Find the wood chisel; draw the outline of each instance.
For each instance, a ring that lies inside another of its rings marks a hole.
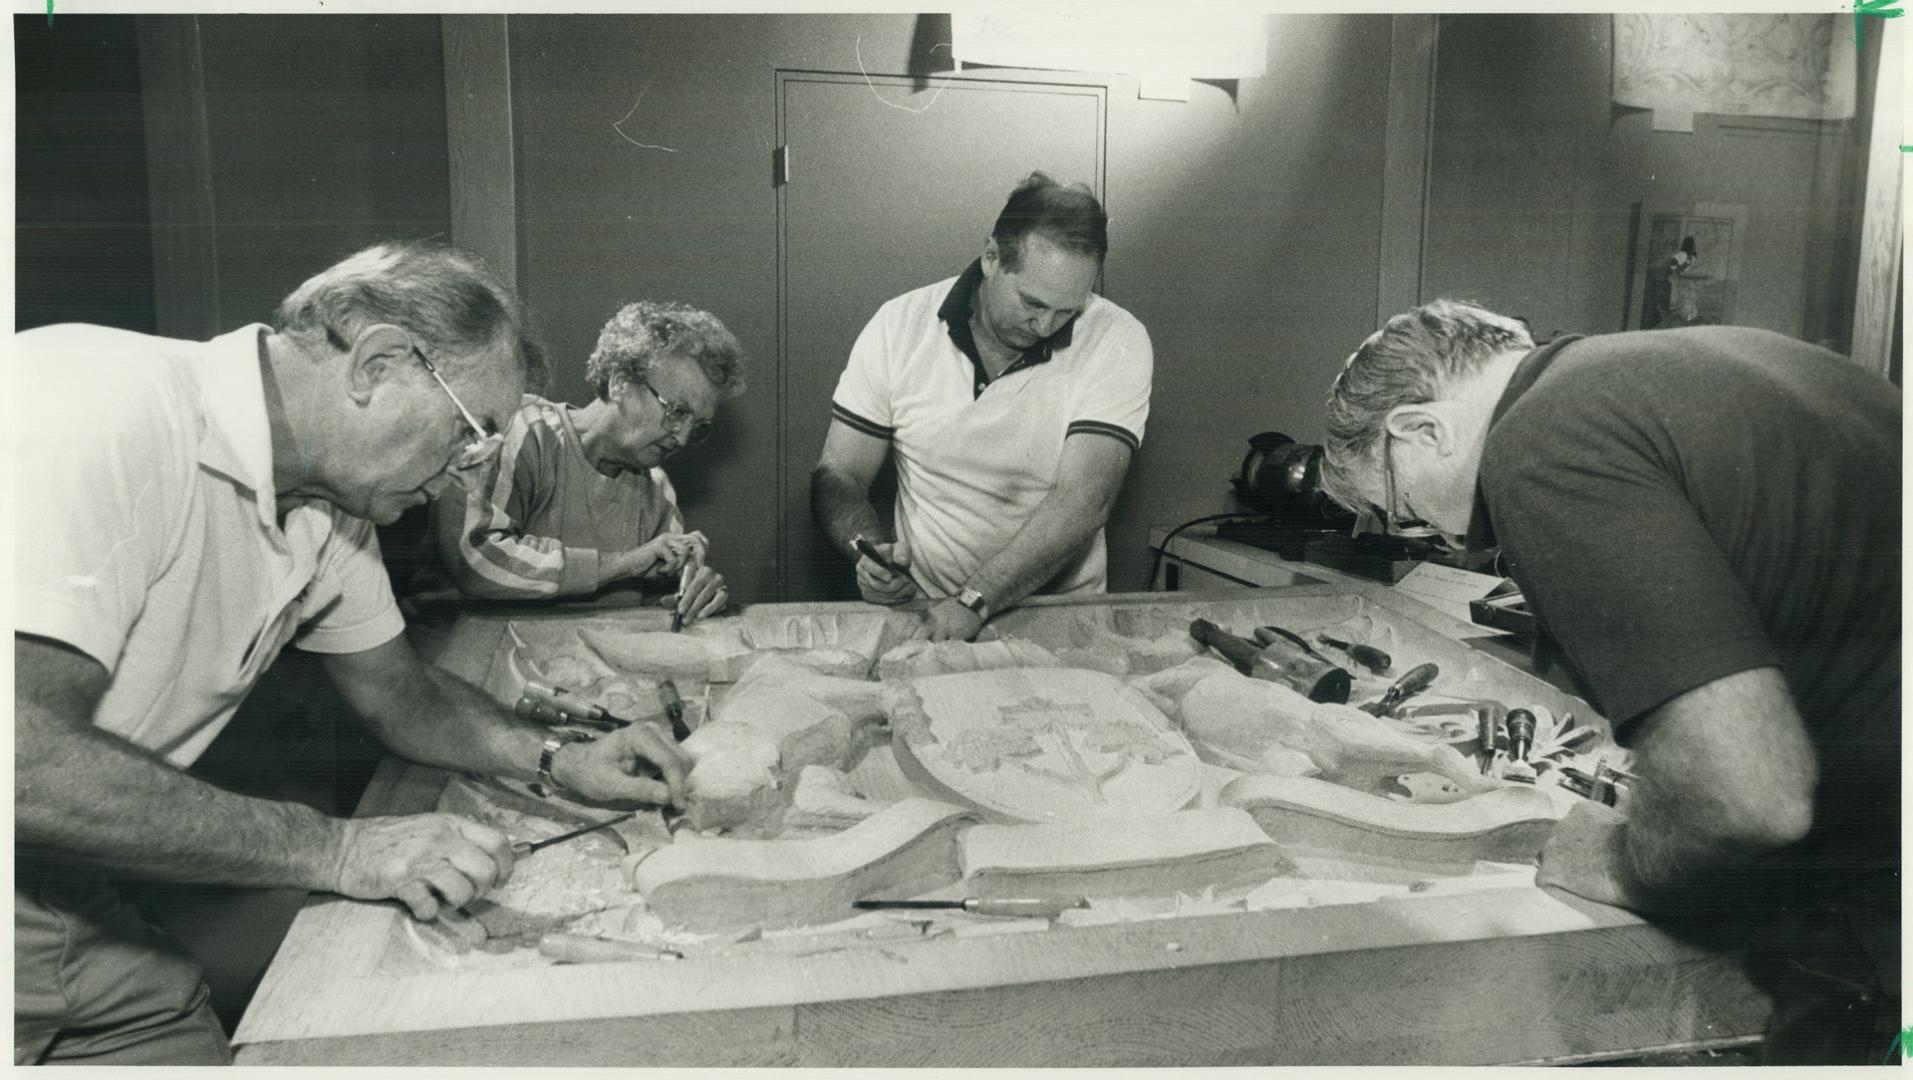
[[[644,960],[682,960],[683,954],[674,950],[653,948],[631,942],[575,934],[554,932],[543,935],[539,942],[539,952],[562,963],[596,963]]]
[[[1388,653],[1368,645],[1346,641],[1326,635],[1318,635],[1320,640],[1329,647],[1342,650],[1353,660],[1367,667],[1375,674],[1383,674],[1392,667],[1392,659]]]
[[[1532,744],[1537,722],[1534,712],[1523,708],[1509,709],[1505,722],[1509,745],[1509,761],[1502,771],[1502,779],[1532,784],[1536,779],[1535,769],[1527,760]]]
[[[684,719],[684,707],[682,699],[673,681],[666,677],[658,682],[658,692],[666,714],[670,721],[673,737],[680,742],[687,738],[691,733]]]
[[[887,572],[893,575],[908,578],[908,572],[884,556],[871,541],[861,536],[856,536],[853,541],[853,545],[858,552],[865,557],[870,559]]]
[[[687,561],[680,573],[679,589],[674,602],[674,608],[670,628],[671,633],[681,632],[684,624],[684,614],[681,609],[690,574],[693,568],[693,564]]]
[[[1388,688],[1376,701],[1360,706],[1362,710],[1376,716],[1383,716],[1407,698],[1431,685],[1439,674],[1439,666],[1431,662],[1412,668]]]
[[[630,726],[631,721],[581,699],[567,690],[528,680],[514,711],[519,715],[550,725],[575,725],[606,732]],[[673,681],[667,678],[659,682],[658,691],[662,707],[671,724],[674,738],[681,742],[691,732],[684,720],[684,705]]]
[[[1246,675],[1283,685],[1315,701],[1341,704],[1347,702],[1352,686],[1352,678],[1347,671],[1325,660],[1305,645],[1297,647],[1283,635],[1271,634],[1261,643],[1240,637],[1205,619],[1195,619],[1190,623],[1189,636],[1219,653]]]
[[[853,907],[864,910],[960,910],[972,914],[1003,917],[1043,918],[1055,919],[1065,910],[1088,908],[1086,898],[973,898],[957,900],[880,900],[870,899],[854,901]]]
[[[544,848],[629,820],[635,816],[635,812],[627,812],[599,822],[552,837],[534,842],[528,841],[515,841],[512,845],[513,856],[522,857]]]
[[[1254,629],[1253,636],[1256,642],[1265,647],[1273,643],[1277,637],[1287,639],[1310,655],[1320,659],[1325,663],[1332,663],[1327,657],[1323,656],[1301,636],[1280,627],[1271,625],[1264,625]]]

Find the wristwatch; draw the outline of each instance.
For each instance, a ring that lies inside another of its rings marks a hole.
[[[537,780],[543,786],[549,789],[561,789],[562,785],[557,783],[551,771],[557,753],[563,746],[579,742],[590,742],[594,739],[588,734],[572,730],[556,729],[549,733],[542,743],[537,765]]]
[[[965,587],[957,593],[955,598],[960,604],[974,612],[981,621],[987,622],[990,613],[988,604],[982,594],[973,588]]]

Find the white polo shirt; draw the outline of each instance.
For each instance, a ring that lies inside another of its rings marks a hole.
[[[250,326],[202,344],[86,325],[61,325],[14,336],[15,631],[59,640],[99,660],[113,676],[93,722],[181,767],[191,764],[222,729],[263,670],[294,635],[306,650],[344,654],[381,645],[403,630],[371,524],[318,500],[301,502],[277,523],[270,438],[260,373],[261,325]]]
[[[898,534],[910,544],[913,576],[929,596],[954,595],[987,560],[1000,553],[1054,487],[1064,440],[1072,436],[1112,437],[1139,448],[1147,418],[1153,371],[1152,345],[1144,326],[1127,311],[1094,293],[1070,324],[1026,353],[995,379],[985,383],[978,364],[952,336],[969,344],[968,314],[981,267],[974,263],[963,274],[886,301],[859,335],[833,397],[832,416],[865,433],[892,441],[898,473],[895,521]],[[1101,528],[1092,539],[1041,591],[1054,593],[1099,592],[1106,588],[1106,546]]]

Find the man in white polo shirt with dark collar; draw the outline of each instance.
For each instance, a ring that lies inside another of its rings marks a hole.
[[[307,889],[402,902],[421,920],[484,894],[513,869],[509,838],[481,822],[441,813],[339,820],[303,805],[247,797],[211,786],[184,771],[223,728],[264,669],[290,640],[320,655],[344,698],[391,749],[421,762],[556,783],[595,801],[660,801],[681,791],[688,758],[651,724],[637,724],[589,744],[562,742],[417,657],[406,642],[373,531],[494,456],[533,359],[515,300],[477,260],[452,248],[383,244],[359,253],[305,282],[263,323],[199,343],[76,324],[32,329],[12,339],[15,392],[15,1064],[217,1064],[231,1055],[194,960],[139,917],[115,886],[118,878]],[[640,758],[660,765],[668,783],[635,777]]]
[[[826,444],[812,476],[812,510],[838,549],[855,564],[860,592],[870,602],[896,604],[927,595],[924,615],[932,638],[972,639],[990,616],[1034,593],[1100,592],[1106,588],[1105,522],[1144,432],[1154,360],[1147,330],[1130,313],[1091,291],[1107,250],[1107,216],[1090,190],[1034,173],[1012,192],[977,260],[961,274],[885,302],[859,336],[835,393]],[[870,483],[893,449],[897,460],[896,541],[887,542],[869,496]],[[880,561],[859,550],[859,538],[884,558]]]

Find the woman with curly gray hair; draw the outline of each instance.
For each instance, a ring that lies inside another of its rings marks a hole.
[[[443,499],[433,508],[439,563],[463,593],[494,599],[531,599],[591,593],[621,580],[664,581],[675,586],[666,599],[687,622],[716,613],[729,601],[723,577],[704,564],[709,544],[703,533],[687,530],[662,461],[711,435],[720,401],[742,392],[745,383],[743,347],[716,316],[686,304],[646,300],[622,306],[604,326],[585,370],[597,397],[582,407],[525,396],[496,461],[467,483],[465,499]]]

